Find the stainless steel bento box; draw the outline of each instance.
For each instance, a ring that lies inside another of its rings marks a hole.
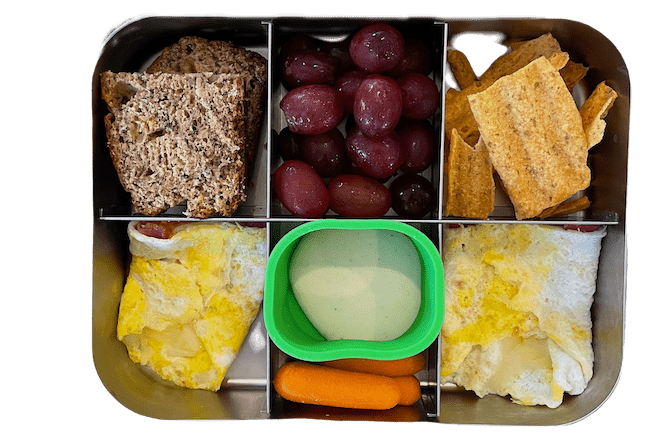
[[[354,414],[331,416],[329,410],[290,404],[276,395],[271,383],[278,367],[289,358],[272,343],[265,329],[260,311],[219,392],[189,390],[166,385],[130,360],[125,347],[116,337],[118,309],[130,259],[126,231],[128,221],[144,218],[136,214],[115,173],[107,147],[103,119],[108,110],[100,95],[100,72],[140,71],[145,69],[164,47],[187,35],[230,41],[266,56],[269,68],[267,110],[258,157],[248,199],[228,221],[266,221],[270,250],[287,231],[308,220],[292,217],[278,202],[269,179],[281,162],[275,150],[277,135],[286,124],[278,104],[285,91],[279,80],[278,46],[293,34],[307,34],[326,41],[339,41],[358,29],[367,20],[351,19],[184,17],[148,17],[129,21],[113,31],[104,43],[92,76],[94,237],[93,242],[93,355],[98,375],[109,392],[122,404],[139,415],[167,419],[259,419],[301,417],[374,420],[399,418]],[[622,359],[625,294],[625,222],[630,94],[629,76],[623,59],[614,45],[595,29],[574,21],[555,19],[474,19],[418,18],[391,20],[434,45],[433,76],[444,99],[444,92],[453,82],[446,69],[446,51],[462,35],[479,35],[494,40],[533,38],[551,31],[571,58],[591,68],[575,90],[575,97],[586,98],[597,83],[604,81],[620,94],[606,120],[607,128],[604,140],[590,152],[589,163],[593,176],[586,193],[593,203],[590,210],[542,223],[606,224],[608,232],[601,252],[596,294],[591,313],[593,322],[594,375],[583,395],[566,397],[562,405],[555,409],[520,406],[496,395],[478,399],[474,393],[439,383],[440,349],[439,339],[426,350],[427,366],[418,375],[422,389],[422,399],[408,419],[446,423],[469,423],[554,425],[574,422],[595,411],[609,396],[619,377]],[[442,251],[443,225],[465,221],[444,216],[443,184],[443,115],[440,110],[433,119],[439,149],[433,165],[423,173],[437,187],[437,203],[429,215],[417,220],[401,219],[390,211],[387,216],[419,227]],[[536,223],[532,221],[516,221],[511,208],[497,197],[495,210],[486,222],[505,223]],[[181,220],[183,208],[172,208],[157,219]]]

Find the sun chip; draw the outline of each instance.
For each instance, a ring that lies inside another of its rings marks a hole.
[[[573,98],[558,71],[545,57],[540,57],[514,73],[499,79],[484,91],[468,95],[470,106],[491,161],[502,182],[515,210],[516,218],[520,220],[535,217],[543,211],[564,201],[577,192],[588,187],[590,182],[590,170],[587,165],[588,143],[580,115]]]
[[[617,93],[604,82],[601,82],[595,89],[581,107],[580,112],[584,128],[588,141],[588,147],[591,148],[601,141],[604,135],[606,124],[604,120],[609,110],[617,97]]]
[[[546,57],[556,69],[560,69],[564,67],[569,59],[569,55],[561,50],[559,43],[549,32],[535,39],[519,43],[514,49],[499,57],[493,62],[480,78],[483,83],[492,82],[506,75],[509,75],[522,68],[534,60],[542,56]]]
[[[463,89],[473,85],[474,82],[477,81],[477,77],[465,54],[461,51],[450,49],[447,54],[447,60],[451,71],[460,89]]]
[[[486,219],[494,207],[495,185],[493,178],[493,169],[484,144],[481,139],[474,147],[464,142],[456,130],[452,130],[448,159],[447,180],[447,192],[446,215],[454,215],[460,217]]]

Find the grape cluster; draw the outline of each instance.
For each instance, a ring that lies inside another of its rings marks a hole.
[[[431,182],[419,174],[430,166],[433,159],[436,140],[430,119],[440,107],[440,93],[436,84],[429,76],[431,69],[431,51],[421,40],[404,38],[400,31],[387,23],[374,23],[365,26],[345,41],[319,45],[313,38],[303,35],[292,36],[280,49],[282,83],[288,91],[279,104],[288,125],[278,134],[279,153],[284,161],[275,174],[273,182],[278,199],[288,211],[297,216],[320,217],[329,209],[342,216],[361,218],[379,218],[392,209],[402,217],[419,218],[426,216],[434,207],[436,192]],[[345,126],[339,124],[348,116]],[[388,187],[386,183],[396,175]]]

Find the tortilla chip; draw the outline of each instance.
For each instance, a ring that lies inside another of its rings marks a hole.
[[[583,196],[579,198],[574,200],[564,202],[551,208],[546,209],[537,217],[541,219],[548,218],[555,216],[562,216],[572,214],[579,211],[584,210],[590,207],[590,202],[587,196]]]
[[[595,89],[588,99],[585,101],[580,110],[584,130],[588,140],[588,148],[595,146],[603,139],[606,123],[603,119],[605,118],[617,97],[617,93],[604,82],[601,82]]]
[[[494,207],[495,185],[493,178],[493,169],[484,144],[481,139],[474,147],[464,142],[455,128],[452,133],[448,158],[446,216],[453,215],[460,217],[486,219]]]
[[[584,78],[588,70],[588,68],[581,64],[570,61],[559,71],[564,80],[567,86],[569,91],[572,91],[574,87],[580,80]]]
[[[468,95],[483,91],[489,86],[475,81],[472,85],[467,87],[460,91],[452,88],[446,92],[445,101],[445,133],[448,140],[451,140],[451,131],[456,128],[463,140],[473,147],[478,141],[480,136],[476,121],[472,113],[467,99]]]
[[[520,220],[537,216],[545,209],[561,203],[590,184],[590,170],[587,165],[588,143],[580,115],[573,98],[558,71],[545,57],[540,57],[515,73],[500,79],[484,91],[468,96],[469,103],[494,168],[500,176],[506,191],[515,209],[516,218]]]
[[[465,54],[461,51],[450,49],[447,54],[447,60],[451,71],[460,89],[463,89],[473,85],[477,81],[477,77]]]
[[[556,69],[561,69],[566,65],[569,59],[569,55],[561,50],[559,43],[549,32],[535,39],[518,44],[515,49],[497,58],[482,75],[480,79],[483,83],[492,82],[506,75],[509,75],[524,67],[531,62],[542,56],[546,57]]]

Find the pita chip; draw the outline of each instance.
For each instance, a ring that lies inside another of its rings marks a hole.
[[[617,97],[617,93],[604,82],[601,82],[595,89],[581,107],[580,112],[583,124],[584,130],[587,136],[589,149],[600,142],[603,138],[606,126],[605,118]]]
[[[495,81],[503,76],[511,74],[522,68],[534,60],[543,56],[547,58],[556,69],[561,69],[566,65],[569,60],[569,55],[562,51],[558,42],[549,32],[537,38],[520,43],[512,50],[497,58],[482,75],[480,79],[483,83]]]
[[[448,158],[446,215],[454,215],[459,217],[470,218],[486,219],[494,207],[495,185],[493,178],[493,169],[484,144],[481,139],[474,147],[464,142],[455,128],[452,133]]]
[[[543,210],[559,204],[590,185],[590,170],[587,165],[588,143],[579,111],[557,68],[542,56],[512,74],[502,77],[485,90],[468,96],[469,104],[493,166],[498,174],[514,207],[516,218],[520,220],[538,216]]]
[[[454,77],[460,89],[467,88],[477,81],[477,77],[465,54],[459,50],[449,49],[447,55],[447,60]]]
[[[587,196],[583,196],[576,199],[564,202],[558,205],[551,208],[545,209],[537,218],[543,219],[552,217],[557,216],[562,216],[572,214],[579,211],[584,210],[590,207],[590,202]]]
[[[580,80],[584,78],[588,70],[586,66],[569,60],[567,64],[559,71],[564,80],[568,88],[568,90],[572,91],[574,87]]]
[[[451,134],[453,129],[457,130],[459,134],[465,142],[473,146],[478,142],[480,136],[476,121],[470,109],[468,98],[469,95],[482,91],[488,87],[480,82],[474,82],[473,84],[461,90],[461,91],[451,88],[446,92],[445,101],[445,134],[448,140],[451,140]]]

